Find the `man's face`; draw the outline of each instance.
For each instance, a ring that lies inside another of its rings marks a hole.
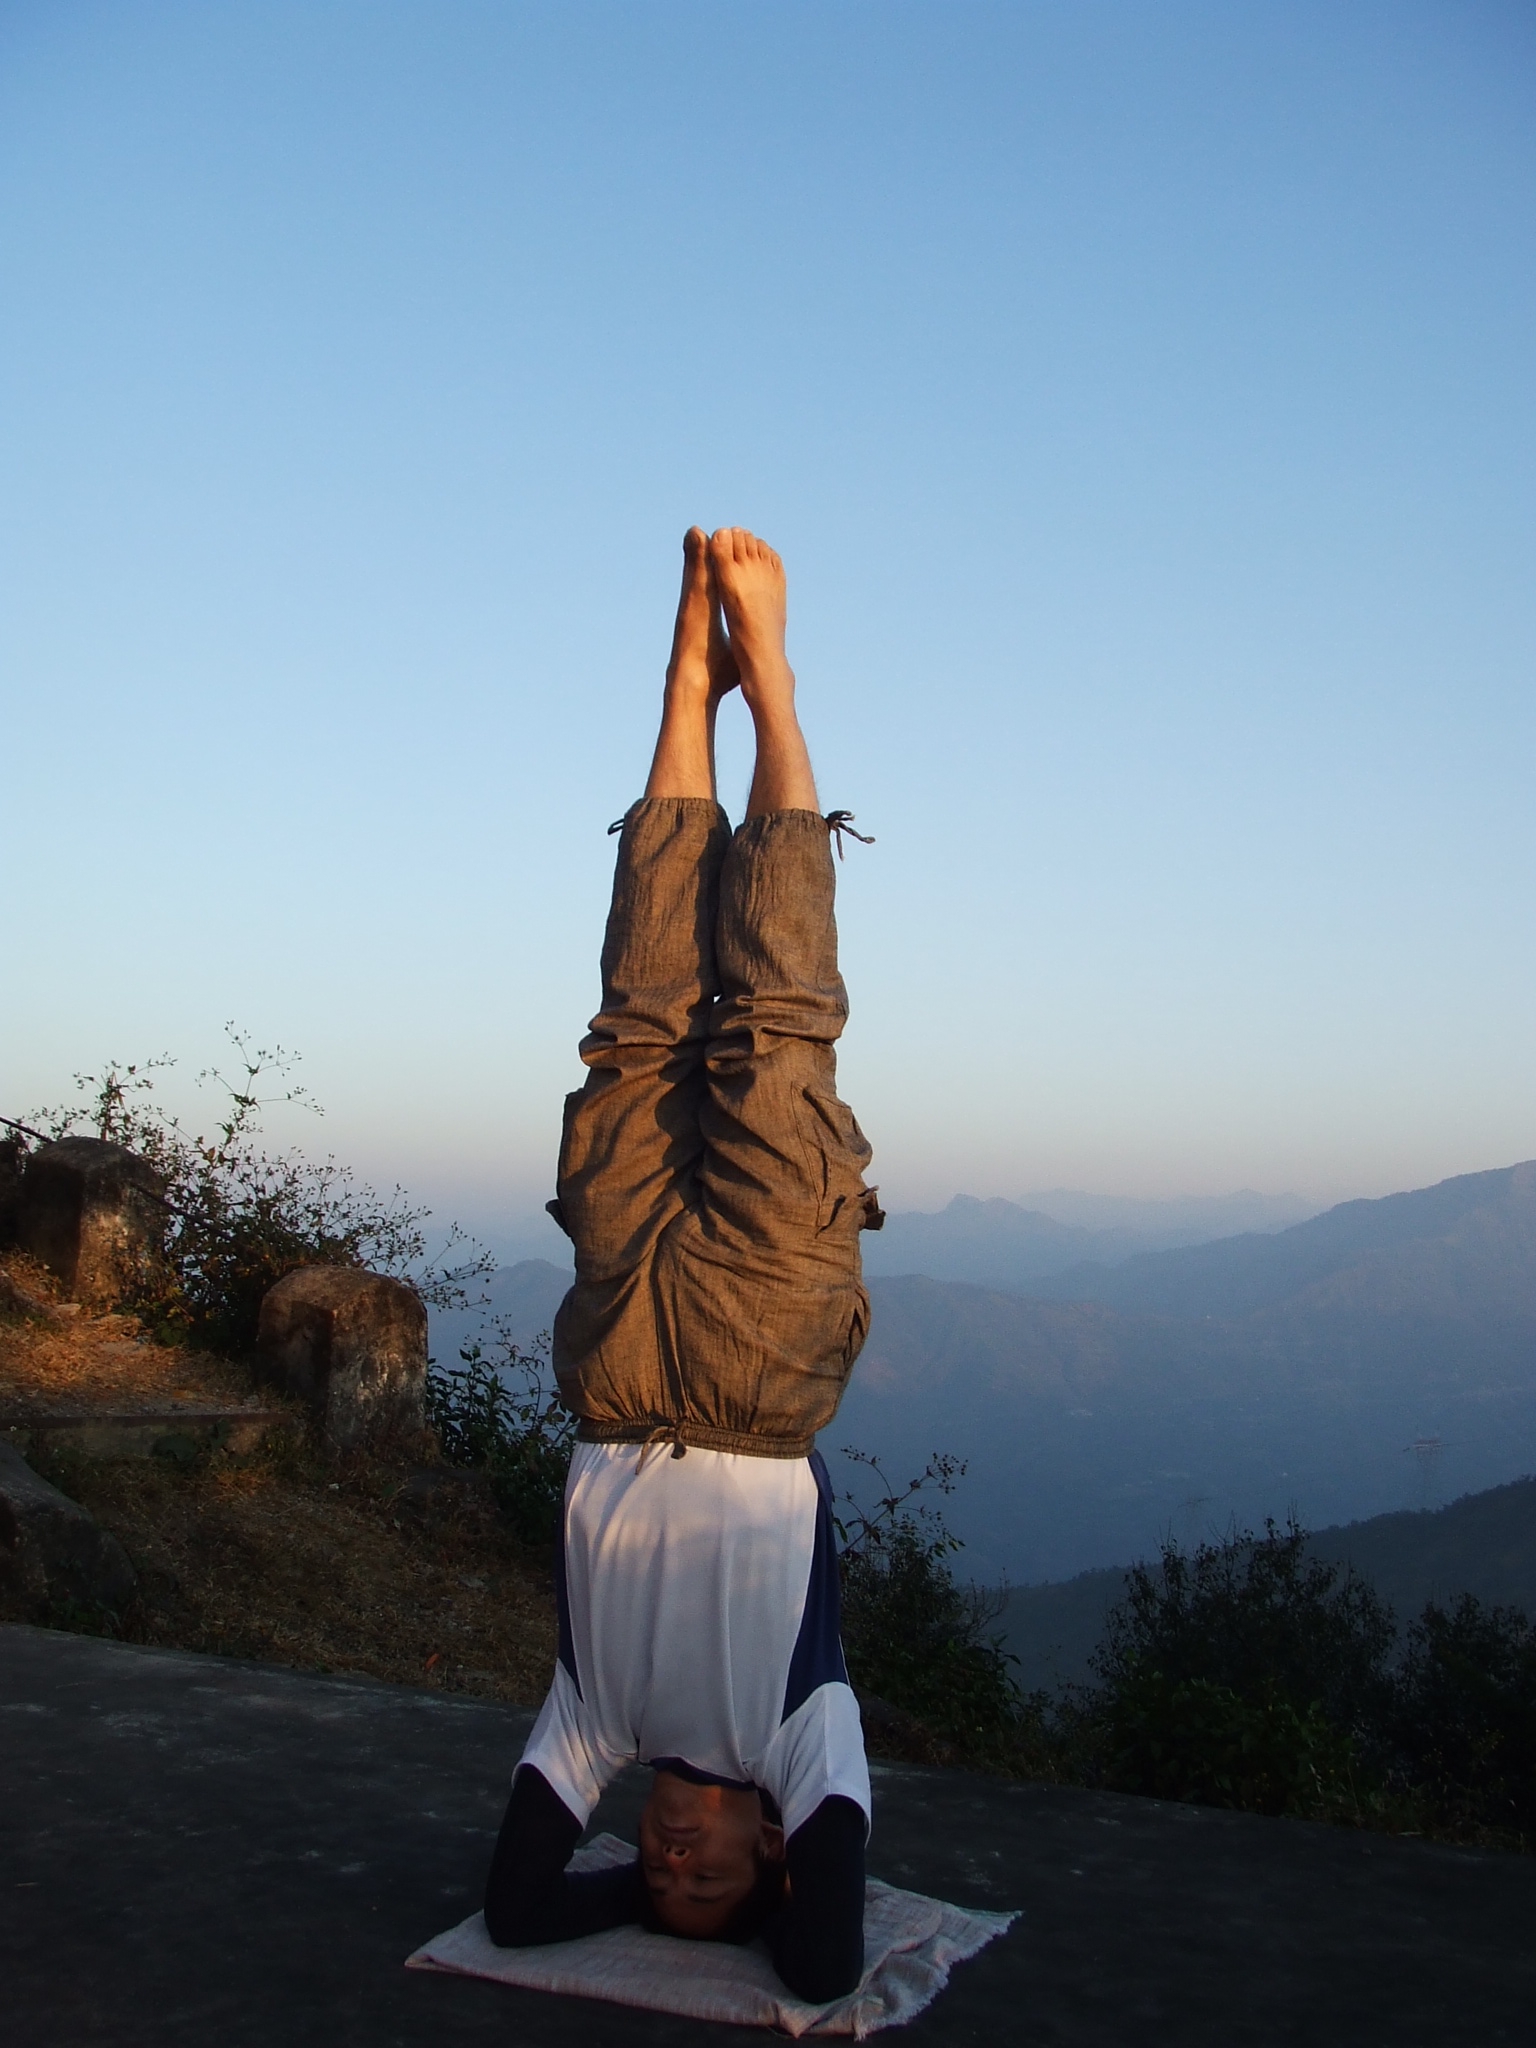
[[[783,1856],[782,1832],[764,1821],[757,1792],[689,1783],[664,1770],[657,1772],[651,1796],[640,1818],[639,1841],[642,1873],[658,1917],[673,1933],[702,1940],[715,1936],[757,1883],[760,1857],[775,1861]]]

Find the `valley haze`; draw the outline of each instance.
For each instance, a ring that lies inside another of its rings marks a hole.
[[[1313,1528],[1442,1501],[1536,1471],[1536,1162],[1530,1161],[1375,1200],[1348,1202],[1286,1226],[1203,1238],[1191,1217],[1144,1213],[1094,1229],[1021,1204],[958,1198],[941,1212],[897,1214],[865,1243],[875,1321],[842,1408],[823,1445],[837,1476],[842,1445],[872,1451],[902,1480],[938,1449],[966,1458],[970,1470],[944,1512],[966,1544],[960,1569],[982,1583],[1055,1581],[1148,1555],[1169,1532],[1186,1542],[1293,1513]],[[448,1360],[488,1314],[501,1314],[520,1341],[549,1326],[569,1276],[554,1256],[520,1260],[495,1275],[486,1308],[433,1319],[435,1355]],[[1184,1230],[1184,1242],[1147,1250],[1147,1239]]]

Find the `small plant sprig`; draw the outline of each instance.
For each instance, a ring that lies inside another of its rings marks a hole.
[[[458,1367],[430,1365],[426,1389],[426,1415],[450,1464],[485,1470],[500,1509],[522,1541],[537,1546],[553,1542],[559,1534],[565,1485],[575,1441],[576,1418],[565,1408],[549,1377],[549,1332],[540,1333],[526,1349],[513,1340],[505,1320],[493,1319],[486,1335],[462,1348]]]
[[[967,1472],[964,1460],[934,1452],[922,1471],[902,1488],[891,1481],[877,1456],[846,1446],[842,1455],[873,1473],[881,1491],[866,1507],[851,1492],[842,1497],[846,1513],[833,1515],[840,1541],[844,1647],[854,1685],[913,1715],[936,1734],[982,1748],[1015,1736],[1027,1707],[1009,1668],[1014,1661],[994,1631],[1007,1591],[989,1592],[957,1583],[949,1559],[963,1547],[935,1507],[908,1505],[929,1487],[950,1495]]]
[[[968,1462],[946,1453],[932,1453],[923,1471],[898,1490],[875,1455],[852,1446],[842,1446],[840,1455],[872,1472],[884,1492],[866,1508],[850,1490],[839,1497],[848,1509],[847,1518],[833,1513],[841,1547],[840,1554],[846,1556],[881,1541],[882,1535],[904,1517],[907,1502],[931,1486],[946,1495],[953,1493],[968,1469]],[[964,1546],[944,1525],[940,1512],[926,1505],[917,1510],[917,1517],[929,1525],[938,1556],[947,1555]]]

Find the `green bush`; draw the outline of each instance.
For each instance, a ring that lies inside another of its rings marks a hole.
[[[1014,1662],[990,1627],[1000,1611],[1000,1598],[957,1584],[949,1559],[961,1546],[931,1506],[913,1510],[906,1504],[928,1485],[948,1494],[966,1470],[962,1462],[937,1454],[903,1492],[894,1491],[877,1462],[867,1454],[845,1448],[845,1454],[874,1472],[885,1491],[868,1510],[847,1496],[848,1517],[839,1519],[844,1648],[853,1685],[916,1717],[934,1733],[972,1747],[991,1745],[1013,1732],[1025,1704],[1009,1667]]]
[[[1155,1566],[1136,1567],[1094,1660],[1096,1681],[1057,1700],[1048,1731],[1061,1773],[1111,1789],[1261,1812],[1373,1823],[1525,1847],[1536,1837],[1536,1629],[1518,1610],[1487,1608],[1465,1595],[1448,1611],[1429,1604],[1400,1640],[1391,1609],[1348,1568],[1307,1557],[1305,1532],[1293,1521],[1282,1531],[1269,1522],[1262,1538],[1243,1531],[1187,1555],[1170,1542]]]
[[[1169,1541],[1155,1567],[1137,1565],[1093,1660],[1098,1684],[1070,1695],[1061,1708],[1061,1732],[1095,1781],[1114,1789],[1272,1813],[1326,1813],[1358,1803],[1361,1785],[1380,1778],[1383,1728],[1393,1694],[1389,1666],[1396,1636],[1391,1609],[1349,1569],[1306,1556],[1306,1534],[1293,1520],[1282,1530],[1269,1521],[1261,1538],[1244,1531],[1188,1554]]]
[[[1432,1602],[1408,1629],[1405,1655],[1397,1676],[1388,1734],[1394,1754],[1393,1778],[1411,1789],[1439,1827],[1453,1830],[1476,1825],[1528,1841],[1536,1834],[1536,1628],[1519,1610],[1487,1606],[1464,1594],[1448,1612]]]
[[[167,1223],[165,1264],[134,1305],[165,1340],[181,1335],[236,1357],[252,1349],[261,1299],[273,1283],[300,1265],[327,1264],[366,1268],[406,1279],[431,1306],[460,1306],[468,1283],[488,1273],[495,1263],[452,1225],[440,1254],[429,1260],[424,1225],[430,1212],[410,1205],[400,1189],[383,1198],[332,1159],[313,1161],[297,1150],[269,1154],[259,1142],[263,1110],[281,1102],[321,1113],[302,1087],[288,1085],[272,1096],[260,1091],[290,1074],[296,1055],[255,1049],[233,1025],[226,1027],[239,1064],[235,1079],[209,1068],[197,1078],[221,1091],[224,1103],[210,1135],[194,1135],[154,1099],[156,1075],[174,1064],[168,1057],[130,1066],[111,1062],[99,1076],[76,1075],[76,1086],[91,1097],[85,1107],[37,1111],[32,1118],[52,1138],[85,1132],[125,1146],[154,1165],[166,1183]]]
[[[1307,1532],[1291,1519],[1283,1529],[1268,1520],[1263,1537],[1236,1531],[1224,1542],[1201,1544],[1188,1556],[1171,1541],[1163,1546],[1157,1566],[1137,1565],[1128,1576],[1127,1594],[1110,1616],[1094,1668],[1109,1687],[1150,1666],[1174,1682],[1200,1680],[1228,1688],[1243,1700],[1285,1699],[1303,1712],[1316,1705],[1338,1725],[1372,1722],[1380,1711],[1396,1631],[1391,1610],[1365,1581],[1346,1567],[1307,1556]]]
[[[1230,1687],[1205,1679],[1173,1680],[1157,1669],[1127,1669],[1100,1705],[1097,1730],[1101,1782],[1120,1791],[1266,1813],[1328,1813],[1351,1796],[1354,1760],[1349,1738],[1339,1731],[1316,1702],[1303,1711],[1268,1687],[1258,1699],[1244,1698]]]
[[[549,1337],[542,1333],[528,1349],[519,1348],[499,1322],[491,1325],[490,1358],[478,1339],[462,1350],[458,1367],[429,1366],[425,1400],[426,1415],[449,1463],[485,1471],[500,1509],[520,1539],[531,1546],[555,1542],[560,1532],[565,1485],[575,1441],[575,1419],[563,1406],[547,1379]]]

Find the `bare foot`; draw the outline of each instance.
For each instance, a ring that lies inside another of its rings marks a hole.
[[[711,656],[717,603],[712,585],[709,543],[701,528],[691,527],[683,539],[684,570],[671,654],[666,673],[667,688],[708,695],[711,687]]]
[[[697,526],[684,535],[684,572],[663,699],[662,720],[645,792],[647,798],[715,799],[714,732],[719,701],[739,680],[736,661],[725,635],[707,538]]]
[[[773,549],[745,529],[725,528],[717,530],[709,542],[709,557],[743,692],[754,715],[780,701],[793,702],[794,678],[785,654],[786,582],[782,561]]]

